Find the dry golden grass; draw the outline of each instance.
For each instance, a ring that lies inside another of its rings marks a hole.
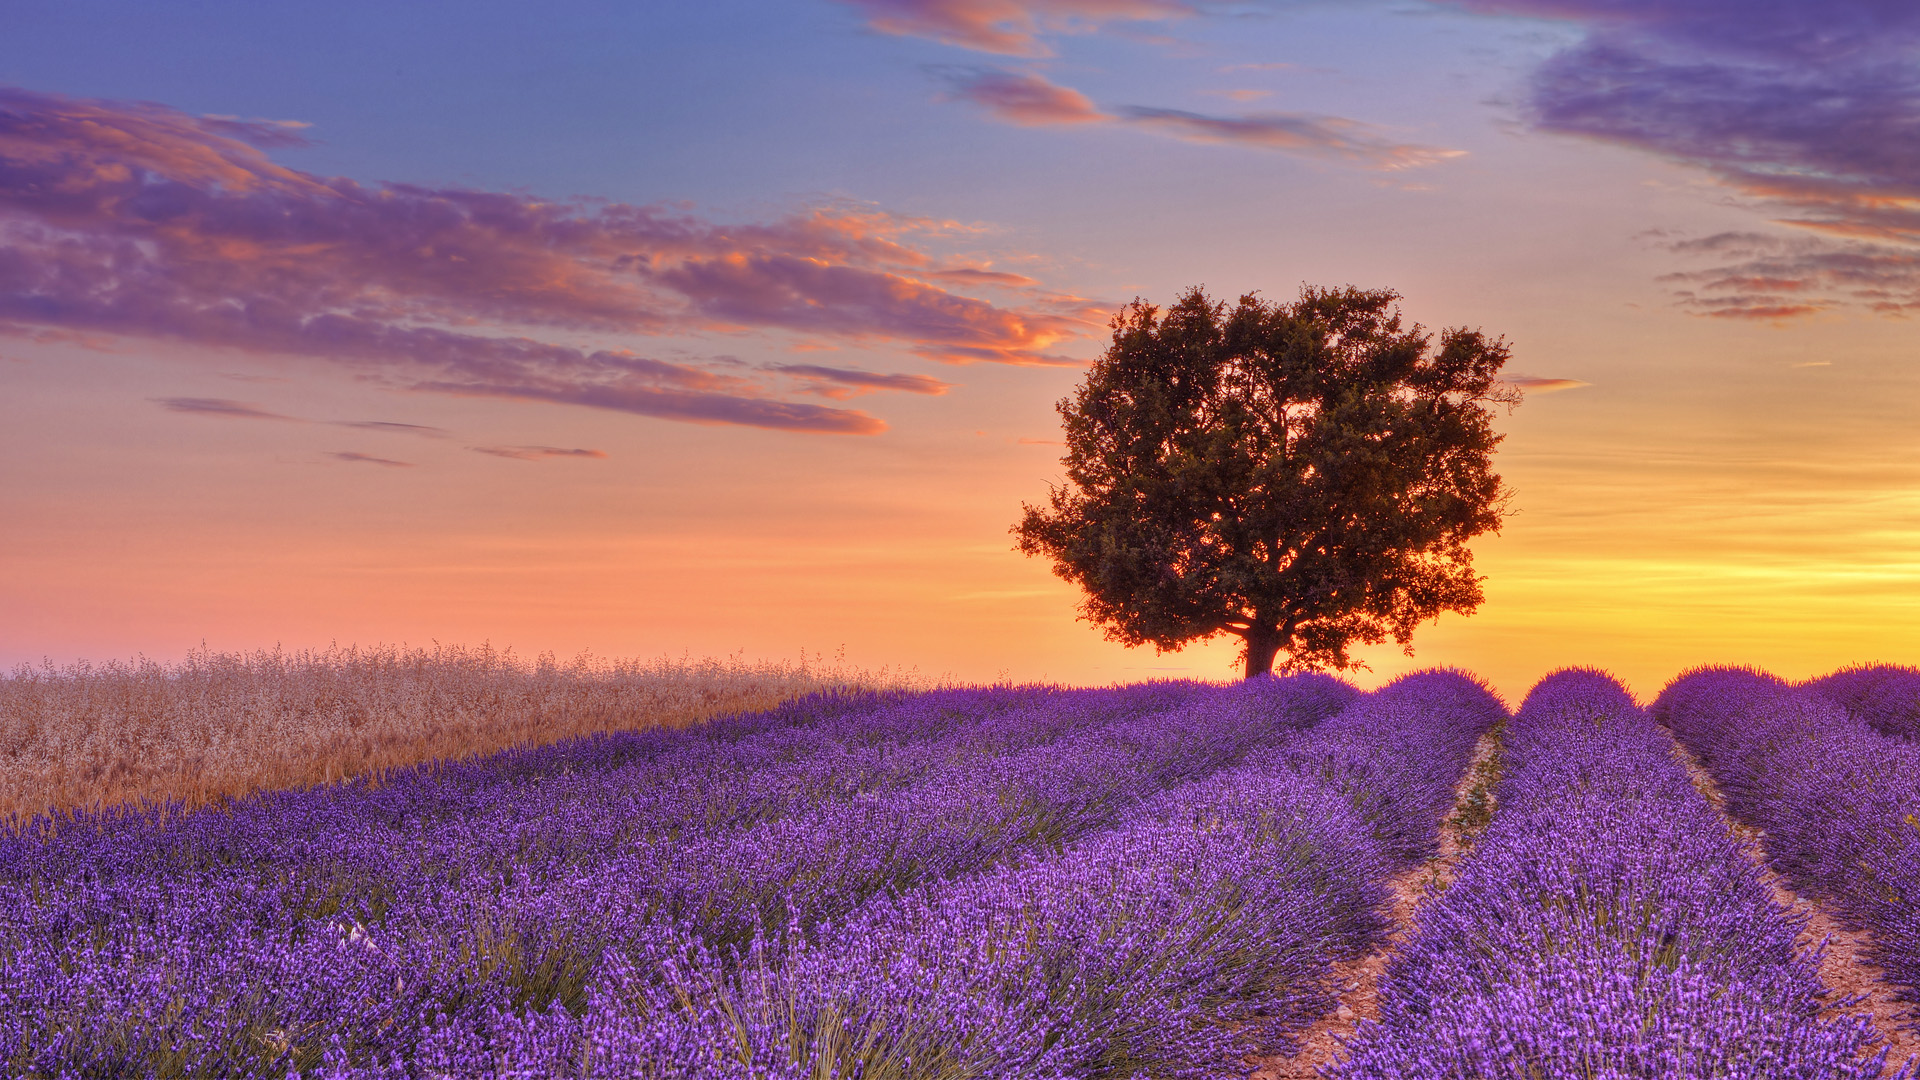
[[[259,789],[302,787],[439,759],[458,758],[598,732],[691,724],[716,715],[768,708],[801,694],[832,687],[898,688],[918,681],[915,675],[850,671],[838,663],[693,659],[556,661],[549,655],[527,662],[505,651],[436,645],[433,649],[334,647],[322,652],[191,653],[177,665],[148,661],[18,668],[0,681],[0,823],[17,827],[38,813],[146,800],[172,800],[193,806]]]

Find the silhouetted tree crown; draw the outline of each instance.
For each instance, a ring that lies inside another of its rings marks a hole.
[[[1483,598],[1467,541],[1499,527],[1505,492],[1490,460],[1498,442],[1489,405],[1518,403],[1519,393],[1496,379],[1510,355],[1505,341],[1459,327],[1432,337],[1419,325],[1403,326],[1393,290],[1304,288],[1296,302],[1266,304],[1249,293],[1230,310],[1195,287],[1164,312],[1137,299],[1114,318],[1112,342],[1072,398],[1057,405],[1065,425],[1067,482],[1013,528],[1021,552],[1052,557],[1056,574],[1085,588],[1082,614],[1119,642],[1168,650],[1225,633],[1243,638],[1246,675],[1269,672],[1284,650],[1283,670],[1355,667],[1350,647],[1392,640],[1407,648],[1416,625],[1445,611],[1472,612]]]

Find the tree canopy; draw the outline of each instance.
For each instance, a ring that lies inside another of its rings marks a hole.
[[[1268,303],[1246,294],[1230,309],[1194,287],[1165,311],[1137,299],[1114,318],[1112,342],[1072,397],[1057,404],[1065,425],[1067,481],[1013,527],[1021,552],[1052,557],[1056,574],[1085,588],[1082,616],[1128,646],[1151,643],[1164,652],[1226,633],[1243,638],[1246,675],[1282,670],[1358,667],[1350,649],[1391,639],[1407,649],[1416,625],[1445,611],[1472,612],[1484,598],[1467,541],[1499,527],[1506,494],[1491,461],[1497,443],[1490,405],[1518,403],[1519,393],[1497,379],[1510,354],[1506,342],[1462,327],[1431,335],[1418,325],[1403,326],[1394,290],[1305,288],[1292,303]]]

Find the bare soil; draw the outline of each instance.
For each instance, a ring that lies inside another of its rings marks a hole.
[[[1457,863],[1469,848],[1471,837],[1469,797],[1479,785],[1481,798],[1490,800],[1497,739],[1490,733],[1479,740],[1471,765],[1455,790],[1454,813],[1441,830],[1441,849],[1430,859],[1398,875],[1389,882],[1394,929],[1384,945],[1363,957],[1335,965],[1329,979],[1339,1004],[1300,1034],[1297,1053],[1256,1059],[1250,1080],[1313,1080],[1321,1068],[1333,1063],[1361,1020],[1378,1020],[1378,983],[1390,959],[1410,934],[1416,909],[1431,890],[1443,891],[1453,880]],[[1480,802],[1481,817],[1490,803]]]
[[[1864,1015],[1870,1019],[1878,1036],[1890,1047],[1883,1076],[1893,1076],[1903,1064],[1920,1058],[1920,1035],[1911,1006],[1894,998],[1899,988],[1885,979],[1881,968],[1871,962],[1873,938],[1869,931],[1847,928],[1820,904],[1797,895],[1765,862],[1765,834],[1734,820],[1726,811],[1724,797],[1710,775],[1688,751],[1676,742],[1675,755],[1684,763],[1696,786],[1721,815],[1731,834],[1751,842],[1750,853],[1760,867],[1776,901],[1808,917],[1799,940],[1804,947],[1815,948],[1825,941],[1826,949],[1819,966],[1819,976],[1827,988],[1823,1018]]]

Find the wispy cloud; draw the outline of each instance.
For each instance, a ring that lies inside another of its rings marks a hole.
[[[479,453],[516,460],[535,461],[557,458],[604,459],[609,456],[606,452],[595,449],[565,448],[546,446],[476,446],[468,448]]]
[[[867,15],[869,27],[886,34],[922,37],[976,51],[1009,56],[1044,57],[1053,53],[1042,37],[1048,34],[1090,32],[1115,22],[1161,21],[1194,14],[1197,4],[1168,0],[841,0]]]
[[[330,421],[334,425],[364,430],[397,434],[403,434],[438,439],[448,438],[451,433],[441,428],[424,425],[386,421],[364,421]]]
[[[1191,142],[1245,147],[1339,160],[1376,170],[1398,170],[1419,167],[1462,155],[1465,151],[1397,142],[1377,127],[1343,117],[1274,112],[1219,116],[1182,110],[1129,105],[1103,111],[1079,91],[1052,83],[1039,74],[992,68],[948,68],[935,70],[950,85],[950,97],[980,105],[997,119],[1022,126],[1117,125]]]
[[[1507,384],[1530,394],[1543,394],[1586,387],[1592,384],[1581,380],[1565,378],[1543,377],[1516,373],[1501,379]]]
[[[950,281],[971,285],[984,285],[1017,288],[1028,288],[1039,284],[1035,278],[1009,272],[969,267],[960,267],[933,271],[922,275],[933,279]]]
[[[1662,276],[1681,306],[1702,316],[1774,322],[1845,308],[1860,308],[1898,317],[1920,309],[1920,252],[1888,244],[1805,235],[1780,235],[1751,232],[1725,232],[1703,237],[1662,241],[1663,246],[1678,255],[1708,263],[1704,267],[1673,272]]]
[[[1920,5],[1901,0],[1692,0],[1452,0],[1458,6],[1487,13],[1528,15],[1576,21],[1587,27],[1586,39],[1547,60],[1532,76],[1526,105],[1531,122],[1540,129],[1631,146],[1700,167],[1774,218],[1832,238],[1795,252],[1810,279],[1788,299],[1774,286],[1742,291],[1729,282],[1723,295],[1683,295],[1683,302],[1704,315],[1775,320],[1855,305],[1893,312],[1909,309],[1916,294],[1905,290],[1920,263],[1920,65]],[[1849,290],[1842,264],[1865,261],[1903,281],[1893,298]],[[1727,275],[1749,274],[1755,267],[1740,263],[1718,271]],[[1819,281],[1839,282],[1838,291],[1811,292]]]
[[[305,418],[272,411],[258,404],[227,399],[192,397],[169,397],[151,399],[169,411],[231,419],[271,420],[305,424],[316,423],[376,432],[403,434],[440,439],[451,435],[444,429],[425,425],[388,421],[358,420],[315,421]]]
[[[224,418],[300,422],[298,418],[270,411],[256,404],[226,399],[189,397],[170,397],[153,400],[169,411]]]
[[[804,385],[805,392],[836,399],[842,399],[874,391],[895,391],[927,395],[944,395],[953,385],[921,374],[886,374],[817,365],[786,364],[769,366],[769,370],[793,377]]]
[[[250,118],[219,114],[203,114],[199,119],[200,126],[215,134],[245,142],[262,149],[307,147],[313,144],[304,132],[313,126],[305,121]]]
[[[413,463],[383,458],[353,451],[335,451],[328,454],[330,458],[346,462],[370,464],[383,467],[394,468],[406,468],[415,467]]]
[[[1122,120],[1177,138],[1195,142],[1236,145],[1342,159],[1364,167],[1383,170],[1398,170],[1423,166],[1463,155],[1464,151],[1394,142],[1374,126],[1341,117],[1270,112],[1223,117],[1172,109],[1125,106],[1118,111]]]
[[[1021,126],[1048,126],[1110,122],[1115,118],[1102,112],[1082,92],[1055,84],[1037,74],[993,69],[972,69],[954,73],[951,78],[954,88],[951,97],[982,106],[998,119]]]
[[[137,337],[285,355],[357,367],[391,386],[579,404],[677,420],[835,433],[874,433],[886,425],[865,413],[775,400],[775,388],[712,370],[645,359],[626,349],[577,344],[595,336],[754,330],[864,343],[891,342],[924,357],[951,362],[1054,363],[1053,347],[1096,330],[1099,324],[1061,310],[1012,276],[990,280],[943,261],[934,248],[978,235],[973,227],[846,204],[820,205],[771,222],[721,224],[680,209],[397,184],[370,186],[277,165],[261,151],[305,136],[280,124],[192,116],[155,104],[96,101],[0,88],[0,332]],[[978,285],[1013,290],[1031,302],[1008,307],[956,291]]]

